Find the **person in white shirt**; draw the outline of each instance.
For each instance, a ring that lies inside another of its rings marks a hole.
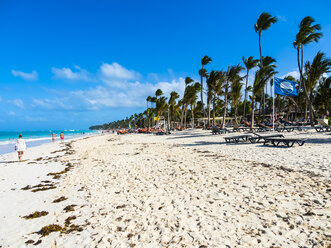
[[[19,161],[23,161],[21,160],[23,155],[23,154],[26,149],[26,145],[24,139],[22,138],[22,134],[20,134],[15,146],[15,149],[18,153],[18,157]]]

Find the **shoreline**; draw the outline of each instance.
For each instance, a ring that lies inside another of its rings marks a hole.
[[[199,247],[245,246],[264,247],[276,246],[283,247],[304,246],[327,247],[330,227],[330,159],[328,153],[331,143],[316,143],[309,142],[302,147],[283,148],[263,147],[259,144],[247,144],[225,145],[224,135],[212,136],[210,132],[198,130],[189,130],[165,136],[138,134],[119,135],[107,134],[83,138],[62,144],[48,145],[32,148],[27,161],[22,163],[0,163],[1,202],[7,203],[1,209],[0,219],[4,221],[6,227],[0,227],[0,247],[23,247],[27,241],[40,247],[88,247],[92,246],[105,247],[177,247],[181,245]],[[59,225],[62,229],[43,237],[39,234],[33,233],[50,224]],[[47,211],[48,215],[35,219],[27,220],[19,218],[35,211]],[[41,184],[53,184],[56,188],[44,191],[32,192],[34,186]],[[301,133],[310,137],[311,141],[322,139],[328,140],[329,136],[312,133]],[[302,165],[311,155],[319,151],[320,156],[309,159],[310,165]],[[283,165],[291,154],[296,154],[298,160],[290,159],[287,166]],[[68,198],[57,203],[52,202],[62,197]],[[28,190],[20,190],[27,185],[33,187]],[[7,155],[9,161],[16,153]],[[275,160],[266,163],[267,158]]]
[[[33,147],[37,147],[46,144],[61,142],[60,138],[61,137],[57,136],[55,142],[52,142],[52,137],[50,136],[48,137],[39,137],[31,139],[32,138],[25,139],[27,146],[28,149]],[[9,142],[6,144],[0,144],[0,156],[3,155],[13,152],[16,141],[16,139],[12,139],[10,140],[3,140],[0,142]],[[63,141],[68,142],[69,142],[76,139],[87,137],[99,134],[95,132],[90,132],[92,133],[82,134],[68,135],[68,137]]]

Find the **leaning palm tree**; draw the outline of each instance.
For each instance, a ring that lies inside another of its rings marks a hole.
[[[275,17],[273,17],[269,14],[265,12],[263,12],[259,17],[255,25],[254,26],[255,32],[258,33],[259,37],[259,42],[260,60],[261,65],[262,63],[262,56],[261,41],[261,37],[262,31],[264,31],[268,29],[273,24],[277,22],[277,18]]]
[[[242,57],[242,60],[246,68],[246,79],[245,90],[244,105],[243,116],[245,119],[246,109],[246,105],[247,95],[248,89],[247,91],[248,83],[249,71],[255,67],[257,66],[259,60],[258,59],[254,59],[253,56],[247,57],[249,58]]]
[[[294,42],[293,41],[293,45],[297,50],[297,60],[299,72],[300,73],[299,90],[301,90],[302,85],[306,96],[306,98],[307,102],[309,97],[307,91],[305,81],[304,83],[303,70],[303,65],[304,67],[303,58],[303,46],[308,44],[312,42],[318,42],[319,39],[323,36],[321,32],[317,31],[321,30],[321,26],[318,24],[312,25],[315,21],[312,17],[308,16],[305,16],[300,23],[298,33],[296,34],[296,38]],[[301,53],[301,63],[300,60],[300,51]]]
[[[330,72],[331,68],[331,59],[325,57],[325,54],[321,52],[318,52],[311,64],[308,60],[305,65],[305,70],[307,85],[307,92],[308,94],[309,108],[311,125],[313,125],[313,95],[315,87],[317,84],[321,79],[323,75],[324,74]]]
[[[201,90],[200,94],[201,92],[200,98],[201,96],[202,109],[203,117],[205,117],[205,113],[203,99],[203,77],[206,77],[207,73],[205,69],[204,70],[204,66],[210,63],[211,63],[212,59],[210,57],[206,56],[204,56],[201,60],[202,69],[199,72],[199,74],[201,78]]]

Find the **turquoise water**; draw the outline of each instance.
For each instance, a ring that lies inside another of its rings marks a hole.
[[[32,131],[12,132],[8,132],[0,131],[0,154],[10,153],[14,151],[14,146],[20,134],[21,134],[26,142],[28,148],[30,147],[39,146],[39,145],[52,142],[52,134],[54,133],[56,136],[56,141],[60,141],[60,133],[63,132],[65,140],[74,138],[82,136],[86,136],[95,133],[95,131],[87,130],[56,130],[54,131]]]

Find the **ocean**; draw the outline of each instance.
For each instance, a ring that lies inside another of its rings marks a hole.
[[[54,131],[32,131],[12,132],[0,131],[0,155],[7,153],[14,152],[14,147],[17,139],[21,133],[23,138],[26,142],[28,148],[31,147],[38,146],[43,144],[52,142],[52,134],[54,133],[56,136],[56,142],[60,141],[60,133],[63,132],[65,140],[66,140],[82,136],[87,136],[95,133],[95,131],[87,130],[64,130],[66,131],[59,130]]]

